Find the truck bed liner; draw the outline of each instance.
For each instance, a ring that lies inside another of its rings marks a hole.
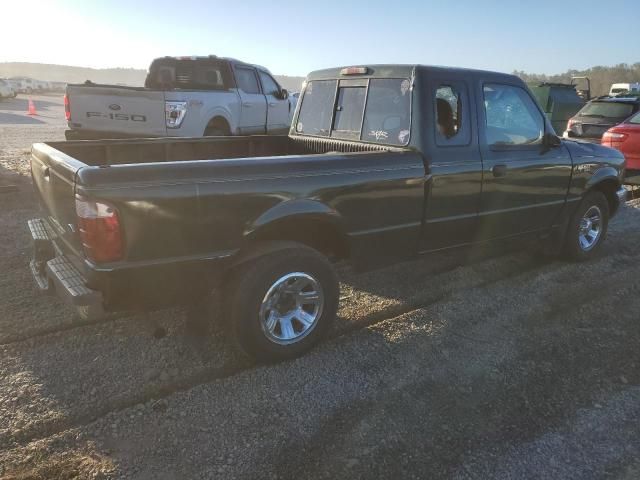
[[[333,152],[345,153],[371,151],[403,151],[407,148],[399,148],[327,138],[302,136],[298,137],[259,135],[261,136],[189,138],[180,139],[170,138],[147,139],[59,142],[49,142],[48,145],[87,165],[94,166],[105,166],[109,165],[222,159],[314,154]]]

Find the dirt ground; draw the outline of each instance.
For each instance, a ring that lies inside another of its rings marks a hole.
[[[640,479],[640,286],[637,280],[640,263],[640,203],[629,202],[611,224],[609,237],[599,257],[589,263],[543,262],[528,252],[509,249],[480,252],[462,251],[356,275],[343,267],[340,316],[331,338],[303,358],[275,365],[254,365],[235,351],[212,317],[206,336],[189,327],[180,309],[137,315],[118,315],[101,322],[81,323],[70,308],[51,297],[39,296],[29,274],[30,243],[25,221],[38,215],[28,175],[29,146],[32,142],[62,139],[65,128],[60,97],[35,97],[39,117],[27,117],[25,99],[0,102],[0,185],[14,184],[18,190],[0,194],[0,479],[133,478],[137,479],[440,478],[469,479]]]

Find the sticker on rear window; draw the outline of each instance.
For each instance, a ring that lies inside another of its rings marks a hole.
[[[369,136],[375,137],[376,140],[387,139],[388,137],[388,132],[381,130],[371,130],[373,131],[369,132]]]

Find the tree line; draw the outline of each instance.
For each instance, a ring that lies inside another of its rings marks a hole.
[[[640,61],[633,64],[628,64],[624,63],[609,67],[605,66],[597,66],[584,70],[569,70],[564,73],[554,75],[536,74],[527,73],[523,71],[514,71],[513,74],[518,76],[528,83],[548,82],[559,83],[570,83],[572,77],[577,76],[586,76],[590,78],[591,82],[591,96],[607,95],[612,83],[629,83],[640,82]]]

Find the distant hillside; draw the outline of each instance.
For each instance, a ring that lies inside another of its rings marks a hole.
[[[570,70],[564,73],[555,75],[534,74],[521,71],[514,71],[513,73],[519,76],[526,82],[554,82],[569,83],[572,76],[586,76],[590,78],[592,94],[594,96],[604,95],[608,93],[612,83],[627,83],[640,82],[640,62],[631,65],[627,64],[620,64],[612,67],[602,66],[596,66],[589,69],[580,71],[576,70]]]
[[[57,81],[69,83],[81,83],[88,79],[96,83],[115,84],[124,84],[132,86],[143,86],[147,70],[127,68],[119,68],[99,69],[60,65],[19,62],[5,62],[0,64],[0,77],[4,78],[18,76],[24,76],[46,81]],[[289,91],[299,91],[304,78],[298,77],[274,75],[278,82]]]

